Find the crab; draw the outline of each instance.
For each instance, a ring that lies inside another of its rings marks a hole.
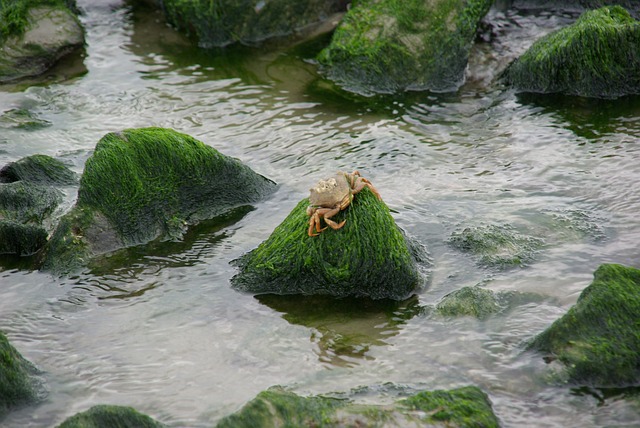
[[[335,175],[321,180],[311,189],[309,198],[310,204],[306,211],[310,218],[308,232],[308,236],[317,236],[328,227],[330,227],[335,230],[342,228],[347,220],[337,223],[330,219],[350,205],[355,195],[367,187],[375,194],[378,199],[381,199],[380,195],[370,181],[362,177],[357,170],[352,173],[346,173],[339,170]],[[321,229],[321,221],[323,218],[327,226]]]

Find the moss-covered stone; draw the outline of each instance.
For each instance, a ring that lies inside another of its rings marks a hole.
[[[72,171],[61,162],[47,155],[36,154],[5,165],[0,171],[0,183],[9,183],[19,181],[55,185],[69,185],[76,184],[78,180],[77,174]]]
[[[317,24],[328,19],[331,15],[344,7],[346,2],[342,0],[223,0],[219,1],[205,0],[163,0],[162,5],[168,22],[179,29],[188,33],[197,39],[199,45],[203,47],[220,47],[235,43],[239,43],[252,45],[269,39],[289,36],[309,25]]]
[[[363,94],[378,93],[393,93],[409,90],[453,91],[462,84],[470,50],[478,23],[487,12],[492,4],[492,0],[440,0],[427,2],[422,0],[362,0],[354,3],[336,30],[330,45],[318,55],[318,60],[325,75],[347,89]]]
[[[388,298],[398,300],[404,300],[422,286],[423,281],[416,260],[422,257],[417,246],[412,246],[395,223],[386,204],[378,199],[370,190],[366,188],[355,196],[350,206],[333,217],[337,223],[346,220],[344,227],[338,230],[328,229],[313,238],[307,235],[309,216],[305,213],[310,201],[306,198],[299,202],[289,215],[262,244],[236,261],[241,271],[232,279],[233,288],[253,293],[293,294],[368,297],[375,299]]]
[[[146,415],[142,414],[130,407],[110,405],[97,405],[84,412],[79,413],[65,420],[58,428],[161,428],[166,426]]]
[[[609,6],[586,12],[572,25],[543,37],[534,43],[529,50],[517,59],[508,67],[503,76],[505,82],[521,91],[543,93],[560,93],[590,97],[608,98],[640,93],[640,22],[632,18],[626,10],[619,6]]]
[[[142,128],[107,134],[98,143],[94,153],[87,161],[80,183],[77,202],[74,208],[63,217],[47,248],[44,267],[63,273],[85,264],[93,256],[128,246],[149,242],[155,239],[180,239],[188,226],[224,213],[231,209],[255,202],[269,194],[275,189],[275,183],[256,173],[236,159],[224,155],[192,137],[165,128]]]
[[[449,317],[466,316],[471,316],[480,319],[485,319],[494,314],[498,313],[502,309],[497,296],[490,290],[475,286],[477,287],[464,287],[447,295],[436,305],[436,309],[439,314]]]
[[[264,428],[287,427],[326,427],[357,426],[399,428],[426,426],[469,427],[498,427],[499,423],[492,410],[488,397],[477,387],[469,386],[448,391],[424,391],[389,405],[367,405],[355,403],[347,399],[317,396],[302,397],[279,387],[275,387],[261,393],[238,412],[223,419],[218,423],[217,428],[227,428],[260,427]]]
[[[460,250],[474,254],[478,259],[479,263],[484,266],[502,269],[513,267],[524,266],[533,260],[537,251],[545,242],[541,239],[518,233],[509,226],[491,225],[482,225],[480,226],[470,226],[452,233],[449,243]]]
[[[43,391],[41,383],[35,376],[38,372],[32,364],[22,357],[20,353],[11,345],[4,334],[0,331],[0,418],[6,415],[7,412],[13,408],[38,401],[43,395]]]
[[[601,387],[640,386],[640,269],[612,264],[603,264],[594,272],[594,280],[581,294],[576,303],[567,313],[534,339],[528,347],[549,355],[549,359],[557,359],[566,365],[566,378],[572,383]]]
[[[43,73],[60,59],[71,52],[79,50],[84,44],[84,31],[76,15],[75,1],[55,0],[14,0],[0,2],[0,83]]]
[[[11,183],[0,183],[0,254],[16,254],[22,256],[34,254],[44,246],[48,233],[42,224],[51,215],[62,199],[61,192],[51,187],[20,181]]]

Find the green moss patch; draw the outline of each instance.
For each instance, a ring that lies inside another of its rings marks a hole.
[[[442,0],[431,2],[419,0],[356,1],[335,32],[330,45],[318,55],[318,59],[326,76],[352,91],[366,94],[375,93],[393,93],[408,90],[455,90],[462,83],[470,49],[475,35],[477,24],[488,11],[492,3],[488,0]]]
[[[142,414],[130,407],[110,405],[97,405],[84,412],[79,413],[65,420],[58,428],[156,428],[161,428],[166,426],[146,415]]]
[[[38,370],[29,362],[23,358],[20,354],[9,342],[4,334],[0,331],[0,418],[4,416],[10,409],[24,404],[36,402],[42,395],[42,386],[34,376]]]
[[[416,261],[421,257],[417,247],[412,247],[394,221],[387,206],[366,188],[355,196],[350,206],[333,218],[338,222],[346,220],[345,226],[338,230],[328,229],[313,238],[307,235],[309,216],[305,213],[310,201],[306,198],[299,202],[289,215],[259,247],[248,253],[235,262],[241,270],[232,280],[233,287],[239,290],[254,293],[294,294],[369,297],[375,299],[388,298],[398,300],[404,300],[422,286],[423,280]]]
[[[640,269],[605,263],[596,270],[593,281],[581,294],[577,302],[567,313],[534,339],[529,347],[547,354],[550,359],[557,359],[566,365],[567,378],[573,383],[602,387],[636,386],[640,384]]]
[[[504,74],[505,82],[521,91],[545,93],[553,93],[558,92],[573,95],[607,98],[640,93],[640,22],[633,19],[625,9],[619,6],[609,6],[586,12],[571,26],[545,36],[534,43],[531,48],[509,66]]]

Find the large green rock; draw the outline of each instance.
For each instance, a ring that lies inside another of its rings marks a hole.
[[[256,248],[235,261],[241,270],[232,279],[233,287],[239,290],[260,294],[266,293],[368,297],[375,299],[388,298],[398,300],[404,300],[422,286],[423,280],[418,268],[417,260],[423,257],[419,247],[410,243],[395,223],[386,204],[377,198],[369,189],[366,188],[355,196],[350,206],[332,218],[337,222],[346,221],[345,226],[338,230],[328,229],[313,238],[307,235],[309,216],[305,213],[310,201],[306,198],[301,200],[288,216],[274,231],[270,237]]]
[[[323,74],[348,90],[364,94],[377,93],[393,93],[411,90],[454,91],[463,83],[465,70],[478,23],[488,11],[493,2],[489,0],[363,0],[352,3],[351,8],[335,31],[330,45],[319,54],[318,58]]]
[[[161,428],[166,426],[146,415],[142,414],[130,407],[110,405],[97,405],[84,412],[79,413],[65,420],[58,428]]]
[[[20,354],[9,342],[4,334],[0,331],[0,419],[6,415],[12,408],[35,402],[42,398],[44,392],[40,381],[35,375],[39,372],[30,362],[23,358]]]
[[[253,45],[270,39],[287,37],[307,27],[325,21],[333,14],[343,8],[346,2],[342,0],[176,0],[162,0],[161,3],[168,22],[179,29],[188,33],[197,39],[199,45],[203,47],[220,47],[235,43]]]
[[[476,427],[499,427],[499,422],[492,410],[488,397],[478,387],[468,386],[448,391],[424,391],[388,405],[372,405],[358,404],[346,399],[316,396],[302,397],[279,387],[275,387],[261,393],[239,411],[223,419],[217,424],[217,428],[229,428],[324,427],[380,427],[395,428],[439,426],[467,428]]]
[[[75,13],[75,1],[53,0],[1,0],[0,8],[0,83],[22,78],[41,74],[57,62],[62,57],[83,47],[84,43],[84,31]]]
[[[601,387],[640,386],[640,269],[612,264],[603,264],[594,272],[594,280],[581,294],[576,303],[569,311],[533,340],[529,347],[548,355],[548,359],[556,359],[563,363],[566,369],[566,379],[571,383]]]
[[[256,173],[236,159],[224,155],[213,148],[187,135],[165,128],[142,128],[107,134],[99,141],[93,154],[87,161],[80,183],[77,202],[73,209],[62,218],[47,248],[44,267],[63,273],[84,265],[91,257],[125,247],[149,242],[155,239],[180,239],[189,225],[218,216],[234,208],[253,203],[274,191],[275,183]]]
[[[542,93],[561,93],[588,97],[609,98],[640,93],[640,22],[636,20],[621,6],[608,6],[599,9],[586,12],[572,25],[543,37],[537,41],[504,71],[503,80],[520,91]]]

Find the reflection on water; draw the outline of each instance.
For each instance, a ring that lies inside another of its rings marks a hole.
[[[317,347],[318,359],[330,367],[351,367],[358,364],[360,360],[372,360],[369,350],[373,346],[384,346],[388,344],[387,339],[398,334],[403,325],[421,311],[417,296],[402,302],[351,298],[338,299],[325,296],[294,296],[260,295],[255,298],[263,304],[283,314],[283,318],[293,324],[301,325],[311,328],[311,340]]]
[[[503,426],[589,427],[634,425],[640,412],[636,400],[605,394],[578,394],[545,381],[546,365],[538,356],[522,352],[522,344],[564,314],[591,280],[596,267],[605,262],[638,265],[640,186],[638,96],[609,101],[516,94],[492,83],[499,70],[538,36],[576,19],[573,15],[502,13],[470,63],[468,85],[451,94],[410,93],[400,97],[353,98],[320,77],[312,60],[321,45],[319,41],[283,51],[240,49],[210,51],[197,49],[161,22],[157,13],[134,9],[119,1],[79,0],[87,33],[85,71],[66,80],[0,88],[0,113],[21,108],[49,125],[35,129],[3,128],[0,137],[0,165],[38,153],[60,158],[79,174],[98,140],[108,132],[134,127],[165,126],[192,135],[280,184],[273,197],[220,219],[193,227],[181,242],[155,242],[97,259],[91,269],[76,276],[59,278],[29,269],[29,260],[4,257],[0,269],[0,327],[20,352],[43,369],[50,391],[47,402],[11,413],[2,423],[12,427],[52,427],[72,414],[102,403],[130,405],[174,427],[210,427],[272,385],[284,385],[300,392],[318,394],[392,382],[422,389],[445,389],[474,383],[489,395]],[[400,227],[429,250],[430,287],[406,303],[276,296],[254,297],[232,291],[230,281],[236,270],[229,263],[262,243],[308,191],[317,178],[338,170],[358,170],[373,181]],[[545,242],[529,265],[505,271],[485,268],[448,243],[455,230],[480,223],[507,226]],[[453,291],[479,283],[491,291],[541,296],[519,301],[487,320],[415,316]],[[71,206],[76,193],[70,191],[64,206]]]

